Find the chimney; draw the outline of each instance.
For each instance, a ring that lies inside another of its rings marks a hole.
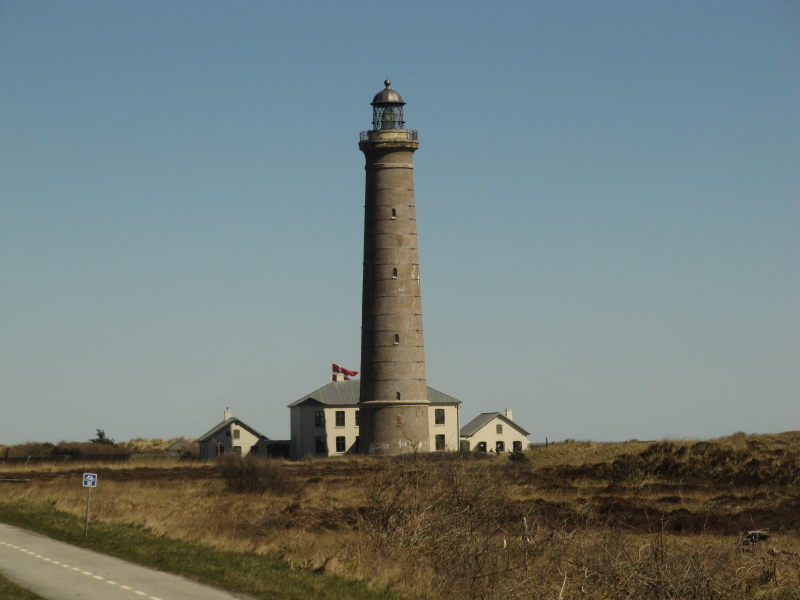
[[[232,418],[232,412],[229,408],[227,406],[224,412],[224,420],[226,421]]]
[[[505,416],[509,421],[513,421],[513,416],[512,409],[508,408],[506,409],[505,410]]]
[[[345,381],[346,377],[344,373],[333,373],[332,376],[332,381],[337,382]]]

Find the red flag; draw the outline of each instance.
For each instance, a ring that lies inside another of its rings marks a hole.
[[[354,371],[349,370],[342,367],[340,367],[341,372],[345,374],[347,376],[356,376],[358,373]]]
[[[338,373],[340,372],[340,368],[339,365],[335,364],[332,364],[332,372],[334,373]]]

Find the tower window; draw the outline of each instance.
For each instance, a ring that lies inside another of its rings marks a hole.
[[[398,392],[396,392],[396,400],[400,400],[401,398],[401,394],[398,390]]]
[[[399,334],[394,334],[394,345],[398,345],[400,342],[400,338]]]
[[[397,215],[397,213],[396,208],[392,208],[391,211],[391,219],[396,219]]]
[[[393,268],[392,271],[392,277],[393,279],[397,279],[398,275],[398,270],[397,268]]]

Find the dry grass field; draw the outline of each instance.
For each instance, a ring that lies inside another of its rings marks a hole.
[[[45,506],[81,516],[86,505],[79,475],[88,469],[99,473],[99,486],[93,495],[93,517],[101,521],[140,525],[157,534],[197,542],[219,549],[278,554],[296,568],[336,573],[422,598],[683,599],[800,599],[800,431],[773,435],[735,435],[711,441],[630,442],[614,444],[569,441],[536,448],[517,456],[484,457],[444,454],[393,458],[353,457],[286,462],[276,460],[232,461],[216,464],[165,460],[142,463],[70,463],[37,466],[7,465],[0,467],[0,477],[31,480],[0,486],[0,502]],[[769,539],[752,544],[741,544],[741,532],[755,529],[768,530]]]

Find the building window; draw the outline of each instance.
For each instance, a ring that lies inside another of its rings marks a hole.
[[[445,423],[445,410],[440,408],[436,408],[438,409],[435,409],[435,424],[438,425],[444,425]]]
[[[398,390],[398,392],[396,392],[396,400],[400,400],[401,398],[401,394]]]
[[[345,411],[336,411],[335,414],[335,426],[338,427],[344,427],[345,425]]]
[[[392,271],[392,277],[393,279],[397,279],[398,275],[398,270],[397,268],[393,268]]]
[[[503,432],[503,428],[502,424],[497,424],[496,427],[496,433],[498,434],[502,434]]]
[[[358,427],[360,426],[360,410],[357,409],[355,412],[355,426]]]
[[[496,449],[496,453],[501,453],[505,451],[504,445],[504,441],[497,441],[495,451]]]
[[[230,430],[226,430],[225,433],[226,436],[229,437],[231,436],[231,432]]]
[[[394,345],[395,345],[399,344],[400,340],[400,338],[399,334],[394,334]]]
[[[317,410],[314,414],[315,427],[324,427],[325,423],[324,410]]]
[[[392,208],[391,211],[391,219],[396,219],[397,215],[397,213],[396,208]]]
[[[436,451],[444,451],[445,449],[445,435],[443,434],[437,434],[435,437],[435,447]]]
[[[326,440],[325,436],[316,436],[315,439],[315,453],[326,453]]]
[[[478,442],[477,447],[476,445],[476,450],[480,452],[486,452],[487,450],[487,446],[486,442]]]
[[[233,446],[233,452],[238,455],[241,455],[242,453],[242,447],[240,446]]]
[[[355,439],[353,449],[354,447],[354,452],[358,453],[360,450],[360,440],[359,436],[356,436]]]
[[[240,430],[236,429],[234,429],[233,432],[233,439],[240,439]]]
[[[521,452],[522,450],[522,442],[518,440],[517,441],[513,441],[513,451],[516,452]]]
[[[340,452],[341,453],[345,452],[346,446],[345,437],[343,436],[337,436],[336,439],[336,452]]]

